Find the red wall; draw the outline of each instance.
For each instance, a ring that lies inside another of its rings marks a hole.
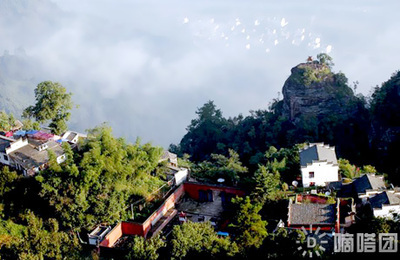
[[[123,235],[121,222],[120,222],[109,232],[100,244],[100,246],[107,247],[112,247],[117,240]]]
[[[177,188],[177,189],[174,193],[170,195],[158,209],[144,222],[143,223],[144,236],[147,236],[147,234],[151,228],[151,222],[155,219],[161,215],[164,215],[165,212],[174,207],[176,202],[183,196],[185,192],[183,184]]]
[[[326,203],[328,199],[325,197],[316,195],[308,194],[305,195],[301,194],[297,194],[297,202],[303,202],[303,200],[306,200],[310,202],[311,203],[325,204]]]
[[[122,233],[125,235],[137,235],[144,236],[143,224],[139,223],[129,222],[123,221],[122,224]]]
[[[114,227],[100,244],[101,246],[108,247],[112,247],[117,240],[124,235],[137,235],[146,237],[151,228],[153,220],[160,216],[164,215],[164,213],[175,206],[175,204],[184,194],[188,194],[192,199],[199,200],[199,190],[214,190],[223,191],[227,193],[232,194],[239,196],[244,196],[245,192],[242,190],[230,187],[218,186],[202,184],[194,183],[185,183],[179,186],[174,193],[169,196],[159,208],[142,223],[128,222],[123,221],[118,224]]]

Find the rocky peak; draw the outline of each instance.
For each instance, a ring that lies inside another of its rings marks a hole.
[[[302,116],[313,117],[335,113],[336,114],[344,114],[349,113],[349,106],[347,106],[355,97],[352,89],[347,86],[347,79],[343,73],[332,73],[330,65],[317,61],[309,61],[306,63],[302,63],[291,69],[291,74],[284,84],[283,89],[283,114],[294,121]]]

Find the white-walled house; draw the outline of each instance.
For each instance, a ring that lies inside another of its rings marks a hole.
[[[26,138],[20,138],[17,140],[9,138],[0,135],[0,163],[11,167],[22,172],[24,176],[32,176],[47,167],[49,159],[48,154],[48,150],[52,150],[56,154],[57,163],[63,163],[66,159],[63,149],[58,143],[53,140],[49,140],[45,141]]]
[[[389,218],[392,218],[394,213],[400,214],[400,193],[396,192],[393,190],[388,190],[377,194],[370,198],[369,197],[369,201],[373,210],[373,213],[375,217]]]
[[[164,150],[163,153],[160,158],[159,161],[160,162],[166,161],[168,166],[177,167],[178,167],[178,162],[177,155],[168,151],[169,150]]]
[[[80,138],[87,138],[87,136],[88,135],[84,134],[74,131],[67,130],[69,131],[65,132],[61,138],[62,139],[67,141],[72,144],[77,144]]]
[[[383,175],[377,175],[373,173],[367,173],[355,178],[352,182],[354,192],[357,196],[360,199],[364,201],[368,198],[383,191],[387,189]]]
[[[337,159],[334,147],[331,147],[322,143],[312,143],[300,151],[300,158],[302,181],[303,187],[318,186],[325,186],[327,182],[339,181],[339,168]]]

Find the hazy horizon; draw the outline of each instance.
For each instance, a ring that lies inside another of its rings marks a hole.
[[[115,135],[134,141],[138,135],[144,141],[167,148],[170,143],[178,143],[185,133],[185,129],[196,115],[195,111],[209,100],[213,100],[225,117],[249,114],[249,110],[266,109],[270,101],[277,97],[292,67],[321,52],[327,52],[334,60],[334,72],[342,71],[348,77],[350,87],[355,81],[359,82],[357,92],[368,95],[372,88],[387,80],[400,66],[395,54],[397,49],[399,21],[393,18],[400,6],[399,1],[338,1],[334,3],[286,1],[282,3],[275,1],[196,1],[167,0],[163,2],[122,0],[117,2],[108,0],[67,1],[55,0],[0,0],[0,54],[7,50],[12,54],[25,55],[31,65],[26,73],[32,82],[32,97],[34,88],[40,81],[50,80],[59,82],[74,94],[73,101],[81,107],[74,110],[70,124],[71,128],[82,131],[107,121],[113,127]],[[25,54],[18,54],[18,50],[24,50]]]

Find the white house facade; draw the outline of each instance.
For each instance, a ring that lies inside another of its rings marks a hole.
[[[61,163],[65,161],[66,157],[62,148],[58,143],[53,140],[41,141],[25,138],[14,139],[0,136],[0,163],[4,165],[9,166],[17,170],[22,172],[24,176],[32,176],[47,167],[48,161],[48,150],[52,150],[56,154],[57,163]]]
[[[339,168],[337,165],[333,165],[326,162],[316,162],[301,168],[302,175],[302,179],[303,187],[318,186],[325,186],[327,182],[338,181],[338,174]]]
[[[373,210],[373,213],[375,217],[387,218],[392,218],[394,213],[395,214],[400,214],[400,193],[392,190],[388,190],[377,194],[370,198],[369,197],[369,201]]]
[[[322,143],[313,143],[306,147],[300,151],[300,159],[301,169],[302,183],[303,187],[318,186],[325,186],[327,182],[339,181],[339,168],[336,156],[334,147],[331,147]]]
[[[392,218],[394,213],[399,214],[400,214],[400,205],[382,205],[382,208],[374,208],[373,211],[375,217],[388,218]]]

